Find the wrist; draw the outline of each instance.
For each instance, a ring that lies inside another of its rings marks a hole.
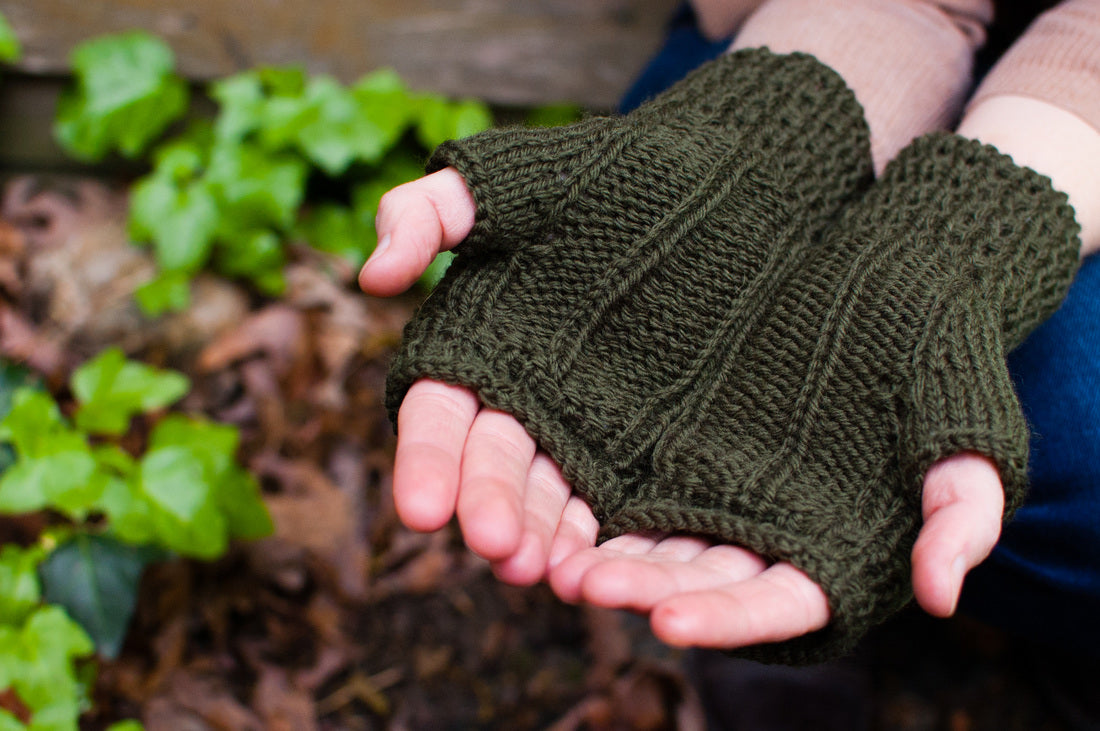
[[[986,98],[970,109],[958,127],[958,134],[993,146],[1013,159],[1017,165],[1025,166],[1050,178],[1055,188],[1067,195],[1081,227],[1081,256],[1100,250],[1100,177],[1095,174],[1100,161],[1100,131],[1072,113],[1046,102],[1027,97],[1005,95]]]

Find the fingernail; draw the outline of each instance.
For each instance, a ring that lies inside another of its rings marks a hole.
[[[368,259],[368,262],[376,260],[384,255],[384,253],[391,243],[391,235],[386,233],[378,242],[375,249]]]
[[[951,613],[953,614],[958,603],[967,569],[967,564],[965,556],[960,554],[952,561],[951,568],[954,590],[954,597],[951,609]]]

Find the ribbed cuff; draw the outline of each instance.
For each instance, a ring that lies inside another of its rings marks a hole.
[[[930,261],[943,261],[959,273],[979,280],[985,302],[1002,314],[1000,325],[1005,350],[1010,350],[1055,311],[1064,298],[1079,263],[1079,226],[1065,194],[1054,189],[1049,178],[1016,163],[992,146],[948,133],[931,133],[913,142],[890,164],[860,210],[870,212],[863,224],[880,238],[905,237]]]
[[[475,225],[455,253],[515,249],[547,227],[548,220],[556,216],[567,199],[578,194],[587,170],[595,166],[607,149],[609,138],[618,123],[613,118],[593,118],[572,125],[549,128],[531,128],[515,127],[494,129],[462,139],[447,141],[437,148],[425,168],[429,174],[450,166],[457,169],[473,195],[476,206]]]

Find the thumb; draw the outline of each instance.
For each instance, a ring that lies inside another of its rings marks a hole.
[[[382,196],[376,218],[376,229],[379,239],[378,246],[359,273],[359,284],[364,291],[375,296],[392,296],[405,290],[421,275],[438,253],[454,247],[468,235],[474,224],[476,209],[475,202],[463,179],[454,168],[446,168],[433,174],[394,188]]]
[[[943,617],[950,616],[955,610],[966,573],[987,557],[999,538],[1004,504],[1004,494],[997,468],[990,459],[974,453],[961,453],[936,463],[925,476],[922,498],[924,523],[912,552],[913,589],[918,603],[931,615]]]

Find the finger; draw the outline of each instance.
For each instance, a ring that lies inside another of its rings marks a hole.
[[[571,492],[570,488],[557,465],[545,452],[537,452],[528,474],[524,498],[524,510],[523,531],[519,547],[513,555],[493,565],[494,574],[502,581],[515,585],[531,585],[542,579],[546,573],[551,545]]]
[[[666,599],[681,593],[716,589],[734,582],[741,582],[761,573],[768,566],[762,558],[742,548],[728,545],[711,546],[705,541],[693,538],[671,538],[660,542],[654,549],[644,554],[616,556],[608,555],[601,561],[589,567],[581,582],[581,596],[584,601],[601,607],[627,609],[638,612],[647,612]]]
[[[479,408],[477,397],[467,389],[429,380],[415,382],[407,393],[398,412],[398,435],[394,467],[393,490],[395,505],[399,518],[409,528],[420,531],[437,530],[447,523],[454,514],[458,492],[462,449]]]
[[[551,562],[551,569],[548,576],[550,587],[559,598],[567,602],[579,602],[583,600],[583,584],[585,577],[590,570],[601,563],[616,557],[641,555],[655,547],[658,542],[656,538],[635,534],[626,534],[612,539],[594,548],[595,531],[593,531],[593,542],[582,546],[578,543],[577,549],[564,556],[557,562]]]
[[[922,496],[924,523],[912,552],[914,594],[919,604],[930,614],[943,617],[950,616],[955,610],[966,573],[988,556],[999,538],[1003,511],[1004,493],[996,466],[986,457],[971,453],[964,453],[941,461],[932,467],[926,474]]]
[[[524,491],[536,448],[534,441],[511,415],[497,410],[483,409],[476,417],[467,437],[462,459],[460,485],[457,503],[457,514],[467,546],[477,554],[491,561],[501,561],[518,550],[523,524]]]
[[[554,536],[551,546],[548,564],[548,577],[551,587],[554,588],[555,574],[557,567],[573,556],[594,546],[598,536],[599,525],[590,507],[579,496],[575,495],[569,498]],[[564,595],[555,588],[555,592],[565,601],[577,601],[568,592]]]
[[[392,189],[381,198],[376,219],[376,229],[379,240],[377,247],[360,272],[359,281],[362,290],[376,296],[390,296],[404,291],[420,276],[439,252],[452,248],[465,238],[474,225],[476,205],[462,178],[454,168],[446,168],[438,172]]]
[[[789,564],[779,563],[744,581],[709,590],[676,594],[656,605],[650,615],[651,627],[658,638],[671,645],[730,649],[755,644],[786,640],[825,627],[829,620],[828,601],[823,591],[802,572]]]

